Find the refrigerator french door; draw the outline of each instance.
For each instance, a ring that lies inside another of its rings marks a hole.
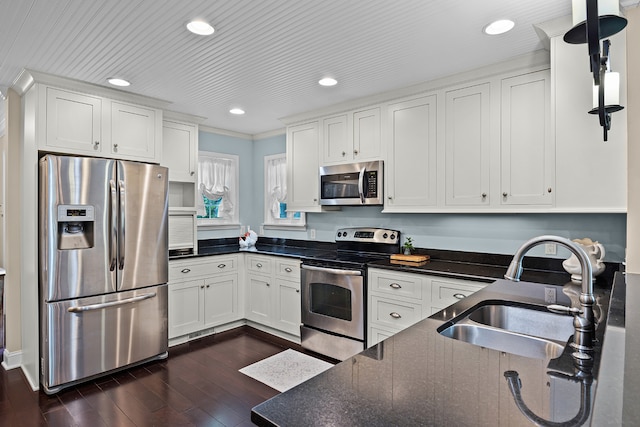
[[[167,168],[156,165],[106,159],[46,155],[40,159],[39,235],[41,352],[41,383],[45,391],[50,394],[75,383],[134,364],[167,356],[168,337],[167,306],[168,258],[168,172]]]

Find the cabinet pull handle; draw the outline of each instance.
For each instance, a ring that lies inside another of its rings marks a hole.
[[[466,295],[465,295],[461,293],[457,293],[453,294],[453,298],[454,297],[457,299],[462,299],[466,298]]]
[[[222,269],[223,268],[227,267],[226,266],[226,265],[222,263],[223,264],[219,264],[217,267]]]
[[[182,271],[180,272],[185,274],[190,272],[191,270],[189,268],[185,268],[181,270]]]
[[[400,289],[403,287],[397,283],[391,283],[389,286],[394,289]]]
[[[358,150],[354,150],[354,155],[358,156],[357,155],[359,154],[359,151]]]
[[[262,268],[262,264],[261,263],[257,263],[256,266],[258,268]]]
[[[503,197],[507,197],[508,195],[508,193],[506,192],[504,192],[502,193]]]
[[[391,312],[390,315],[392,317],[395,319],[400,319],[401,317],[401,315],[399,313],[395,312]]]
[[[293,271],[292,268],[288,267],[287,266],[284,270],[289,273],[291,273]]]
[[[200,289],[204,289],[204,285],[202,285],[201,284]]]

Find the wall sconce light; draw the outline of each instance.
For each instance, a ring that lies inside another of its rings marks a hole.
[[[619,0],[572,0],[573,26],[564,36],[564,41],[571,44],[580,44],[587,43],[591,70],[594,81],[594,108],[588,113],[598,114],[600,123],[603,128],[603,138],[606,142],[611,125],[611,113],[624,109],[619,104],[619,74],[611,72],[610,67],[609,52],[610,44],[609,40],[605,40],[601,49],[600,40],[615,34],[625,28],[627,24],[627,20],[619,15]]]

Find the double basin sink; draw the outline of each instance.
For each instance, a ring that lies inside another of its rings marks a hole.
[[[441,335],[479,346],[522,356],[540,359],[553,359],[559,357],[564,350],[568,340],[574,333],[573,316],[549,312],[545,306],[499,300],[486,300],[476,305],[454,323],[445,323],[437,330]]]

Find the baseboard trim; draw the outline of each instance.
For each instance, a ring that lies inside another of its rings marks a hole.
[[[4,348],[3,352],[3,356],[2,367],[6,370],[10,370],[21,367],[22,361],[22,351],[20,350],[11,352]]]

